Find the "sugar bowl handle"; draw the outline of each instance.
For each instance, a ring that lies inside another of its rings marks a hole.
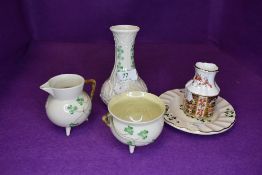
[[[102,121],[109,127],[110,127],[110,123],[109,114],[110,116],[109,112],[102,117]]]
[[[96,85],[96,81],[93,79],[89,79],[85,80],[86,85],[87,84],[91,84],[91,88],[90,97],[91,101],[92,101],[95,91]]]

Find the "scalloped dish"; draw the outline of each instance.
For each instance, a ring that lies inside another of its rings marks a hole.
[[[212,135],[222,133],[228,130],[235,124],[236,114],[231,104],[221,97],[217,97],[215,110],[212,116],[208,118],[202,119],[198,119],[187,116],[186,115],[183,110],[184,89],[175,89],[166,92],[160,95],[160,99],[164,102],[167,107],[167,110],[164,116],[166,123],[171,126],[182,131],[189,133],[201,135]]]

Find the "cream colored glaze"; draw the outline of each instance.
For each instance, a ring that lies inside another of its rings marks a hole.
[[[143,96],[133,96],[129,94],[130,95],[122,95],[117,99],[111,103],[109,107],[111,112],[117,117],[123,120],[131,122],[146,122],[151,121],[163,114],[164,110],[164,105],[159,101],[152,95],[145,94],[147,95]]]

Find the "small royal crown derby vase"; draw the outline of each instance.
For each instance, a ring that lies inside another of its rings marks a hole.
[[[92,79],[86,80],[80,75],[72,74],[61,74],[50,79],[44,84],[39,88],[49,93],[49,95],[45,105],[48,118],[55,124],[66,129],[66,135],[69,136],[70,134],[71,128],[79,125],[85,121],[87,121],[89,115],[91,111],[92,105],[91,101],[93,97],[96,85],[96,81]],[[84,84],[92,84],[92,89],[89,97],[83,90]]]
[[[115,44],[115,64],[112,72],[108,80],[105,81],[102,87],[100,95],[104,103],[108,104],[113,96],[124,92],[135,91],[142,91],[147,92],[147,88],[143,80],[139,77],[135,66],[134,55],[134,43],[137,33],[140,29],[139,27],[130,25],[118,25],[114,26],[111,26],[110,29],[113,33]]]
[[[128,92],[117,95],[112,98],[109,103],[108,106],[109,113],[103,117],[103,121],[110,127],[112,133],[116,139],[125,144],[129,146],[130,153],[134,153],[135,146],[142,146],[147,145],[155,141],[160,134],[163,128],[164,124],[164,119],[165,107],[164,103],[160,99],[160,98],[152,94],[146,92],[136,91]]]
[[[220,89],[216,83],[215,80],[215,76],[218,71],[218,67],[214,64],[213,63],[197,62],[195,65],[195,74],[192,80],[188,81],[185,86],[185,90],[184,109],[184,113],[188,116],[199,119],[202,119],[207,117],[211,117],[213,114],[216,102],[216,100],[220,91]]]

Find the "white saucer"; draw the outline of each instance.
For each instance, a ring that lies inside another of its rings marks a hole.
[[[167,107],[167,111],[164,116],[165,122],[173,127],[185,132],[201,135],[212,135],[222,133],[226,131],[232,127],[235,122],[235,118],[236,114],[232,106],[224,99],[220,97],[217,98],[215,110],[212,117],[205,119],[200,120],[195,118],[192,118],[186,115],[183,111],[184,89],[175,89],[166,92],[160,95],[160,99],[165,103]]]

